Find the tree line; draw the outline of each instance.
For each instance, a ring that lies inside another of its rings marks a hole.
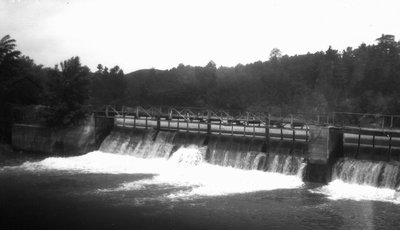
[[[363,44],[356,48],[349,47],[341,52],[330,47],[325,51],[292,56],[284,55],[277,49],[271,50],[270,59],[264,62],[260,61],[245,65],[239,64],[234,67],[216,67],[215,63],[211,61],[205,67],[194,67],[181,64],[175,68],[162,71],[153,69],[149,70],[141,70],[125,75],[124,97],[120,97],[115,104],[168,105],[210,107],[214,108],[227,109],[299,112],[306,112],[323,113],[333,111],[344,111],[366,113],[400,114],[400,43],[395,41],[394,36],[390,35],[383,35],[377,39],[376,44],[369,45]]]
[[[274,112],[304,112],[323,113],[333,111],[342,111],[370,113],[400,114],[400,43],[391,35],[383,35],[377,39],[375,44],[368,45],[362,44],[356,48],[349,47],[345,50],[339,51],[330,47],[325,51],[292,56],[282,55],[279,49],[272,49],[268,60],[243,65],[239,64],[234,67],[218,67],[212,60],[205,66],[193,66],[181,64],[169,70],[145,69],[126,74],[117,66],[110,68],[99,64],[97,70],[93,72],[81,63],[79,57],[72,57],[51,68],[36,64],[33,60],[17,50],[16,41],[8,35],[0,39],[0,101],[2,108],[0,116],[3,130],[8,130],[15,117],[14,111],[18,108],[29,106],[34,108],[48,126],[66,126],[75,124],[87,115],[93,107],[109,104],[122,105],[163,105],[186,106],[233,110],[258,110]]]

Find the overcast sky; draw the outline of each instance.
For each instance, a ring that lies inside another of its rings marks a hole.
[[[66,0],[0,0],[0,38],[9,33],[17,42],[18,49],[35,60],[39,64],[52,67],[57,63],[73,56],[81,56],[81,62],[94,70],[98,63],[111,67],[118,64],[126,73],[139,69],[152,68],[165,69],[175,67],[180,63],[204,66],[212,59],[219,66],[234,66],[239,63],[245,64],[261,60],[268,60],[271,49],[277,47],[285,54],[291,55],[327,50],[330,44],[335,49],[342,50],[349,46],[356,47],[362,43],[373,44],[382,33],[396,35],[396,40],[400,39],[400,2],[396,0],[212,0]]]

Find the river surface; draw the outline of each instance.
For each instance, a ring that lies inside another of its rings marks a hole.
[[[95,151],[82,156],[70,157],[37,157],[15,156],[2,162],[0,168],[0,229],[400,229],[400,205],[393,190],[348,184],[340,181],[335,181],[326,186],[318,184],[305,184],[298,175],[288,175],[218,166],[201,162],[194,150],[186,149],[183,155],[175,154],[169,160],[161,159],[141,159],[126,155],[120,155]]]

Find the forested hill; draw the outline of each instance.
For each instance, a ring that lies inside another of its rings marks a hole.
[[[109,104],[120,105],[168,105],[215,108],[213,109],[257,110],[275,112],[294,112],[321,113],[333,111],[344,111],[365,113],[400,114],[400,43],[391,35],[381,35],[373,45],[362,44],[358,47],[339,51],[329,47],[326,51],[292,56],[282,56],[278,49],[272,50],[268,60],[232,67],[218,67],[212,60],[205,67],[181,65],[169,70],[141,70],[126,74],[117,66],[110,69],[99,64],[96,71],[92,71],[81,63],[79,57],[73,57],[52,68],[47,68],[37,64],[17,50],[16,41],[7,35],[0,39],[0,103],[2,107],[0,117],[1,127],[7,131],[0,130],[0,142],[2,133],[8,132],[15,117],[15,111],[28,105],[34,106],[40,116],[49,125],[69,125],[77,122],[87,115],[93,107]],[[24,114],[35,114],[30,111]]]
[[[201,106],[230,109],[282,110],[294,112],[315,112],[344,111],[378,113],[400,114],[400,46],[391,35],[382,35],[374,45],[361,44],[358,48],[348,48],[342,51],[335,50],[330,47],[325,52],[309,53],[305,55],[281,56],[279,50],[275,49],[271,52],[270,60],[264,62],[260,61],[245,65],[240,64],[234,67],[217,67],[212,61],[204,67],[194,67],[181,64],[178,67],[163,71],[153,69],[136,71],[125,75],[126,86],[124,98],[116,102],[125,104]]]

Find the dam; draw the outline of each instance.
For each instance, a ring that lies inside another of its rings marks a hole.
[[[222,111],[214,111],[195,108],[164,108],[122,107],[118,109],[112,106],[106,106],[96,112],[96,117],[102,119],[111,119],[114,126],[114,132],[126,132],[124,130],[140,130],[150,132],[154,141],[167,138],[173,142],[179,142],[187,145],[194,144],[198,146],[205,146],[207,150],[205,157],[206,161],[214,164],[239,168],[254,168],[296,174],[300,173],[296,169],[301,169],[302,178],[306,181],[322,183],[328,183],[338,177],[337,164],[344,164],[339,159],[369,160],[373,162],[382,162],[396,165],[399,160],[400,148],[400,130],[395,128],[400,118],[395,116],[381,116],[374,114],[354,114],[338,113],[331,115],[317,115],[313,117],[301,115],[274,116],[267,113],[252,113],[248,112],[236,114]],[[257,162],[253,162],[245,167],[243,163],[251,159],[257,159]],[[384,172],[384,167],[375,173],[377,177]],[[131,139],[120,142],[117,146],[124,146],[123,142],[131,143]],[[362,120],[367,120],[375,126],[371,127]],[[131,152],[132,150],[118,150],[118,152]],[[355,124],[354,118],[361,117]],[[397,174],[392,178],[397,182]],[[300,166],[302,162],[308,167]],[[368,169],[364,173],[371,173]]]
[[[314,122],[294,115],[282,117],[265,114],[246,113],[234,115],[221,112],[203,111],[191,109],[161,112],[155,109],[105,107],[94,114],[85,125],[75,129],[51,130],[40,126],[21,124],[15,124],[13,128],[13,147],[18,150],[47,153],[45,157],[39,154],[36,160],[32,154],[24,158],[24,153],[17,153],[19,160],[3,162],[0,166],[0,203],[0,209],[6,219],[4,224],[13,228],[27,228],[31,226],[46,228],[59,228],[64,225],[73,228],[102,228],[119,229],[123,228],[150,229],[247,229],[286,229],[290,228],[353,229],[397,228],[400,224],[397,217],[400,210],[399,184],[400,166],[398,159],[398,140],[395,118],[391,128],[390,117],[378,127],[339,125],[342,121],[336,116],[334,125],[332,117],[317,116]]]

